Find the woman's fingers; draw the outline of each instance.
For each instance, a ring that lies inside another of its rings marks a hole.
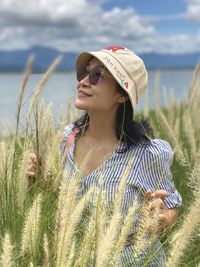
[[[35,176],[36,174],[36,167],[37,159],[36,154],[32,152],[32,153],[29,154],[28,168],[27,173],[28,176]]]
[[[28,171],[36,171],[36,166],[31,164],[28,166]]]
[[[164,199],[169,195],[167,191],[163,190],[158,190],[154,192],[153,192],[151,196],[152,197]]]
[[[145,197],[148,201],[151,197],[152,193],[152,191],[148,189],[145,193]]]
[[[34,177],[36,174],[37,173],[29,171],[27,172],[28,176]]]
[[[158,198],[154,199],[153,199],[150,204],[151,208],[151,210],[158,209],[162,209],[166,208],[164,203],[162,199]]]
[[[164,200],[168,195],[169,195],[167,191],[163,190],[157,190],[154,192],[152,192],[149,188],[145,193],[145,198],[147,199],[156,198],[160,198]]]
[[[35,153],[31,152],[33,153],[30,153],[29,157],[32,162],[36,163],[37,162],[37,158]]]

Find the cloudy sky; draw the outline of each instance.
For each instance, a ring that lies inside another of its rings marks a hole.
[[[84,50],[92,50],[101,48],[112,45],[123,45],[139,53],[144,52],[175,53],[187,53],[196,51],[200,51],[200,0],[137,0],[1,0],[0,9],[0,49],[14,50],[28,48],[34,45],[40,45],[52,47],[62,51],[71,51],[78,52]]]

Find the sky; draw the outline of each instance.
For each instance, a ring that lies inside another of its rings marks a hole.
[[[100,49],[112,45],[118,45],[127,47],[138,53],[147,53],[152,52],[159,53],[182,54],[196,52],[200,52],[200,0],[125,0],[1,0],[0,7],[0,50],[11,50],[26,49],[37,45],[50,47],[65,52],[76,52]]]

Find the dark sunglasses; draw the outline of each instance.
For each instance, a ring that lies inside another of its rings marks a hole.
[[[88,74],[89,76],[89,81],[91,85],[95,85],[99,83],[97,82],[100,82],[101,78],[103,78],[105,76],[112,78],[113,78],[113,77],[107,74],[99,67],[95,67],[89,71],[88,72],[86,68],[80,68],[77,72],[77,79],[79,83],[82,79],[84,79]]]

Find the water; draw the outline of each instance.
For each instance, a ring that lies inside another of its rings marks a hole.
[[[193,70],[164,70],[159,72],[155,71],[149,71],[149,84],[148,88],[149,102],[149,106],[152,108],[154,104],[154,97],[153,97],[155,85],[155,78],[159,81],[158,86],[159,98],[159,102],[161,106],[165,106],[166,98],[170,97],[170,93],[173,89],[175,99],[180,100],[184,99],[187,95],[192,77]],[[46,105],[51,102],[53,106],[54,112],[56,116],[60,113],[61,107],[66,106],[67,102],[75,98],[76,94],[76,84],[75,75],[74,71],[69,73],[56,73],[51,76],[48,81],[41,96],[45,101]],[[17,74],[10,73],[4,74],[3,72],[0,76],[0,122],[6,119],[13,124],[15,123],[17,105],[19,89],[21,84],[22,78],[22,74]],[[25,115],[28,104],[30,100],[30,97],[41,78],[43,74],[32,74],[28,83],[25,96],[25,104],[22,111],[22,116]],[[145,104],[145,97],[143,96],[138,104],[137,111],[142,110]],[[163,94],[163,88],[165,88],[165,94]]]

